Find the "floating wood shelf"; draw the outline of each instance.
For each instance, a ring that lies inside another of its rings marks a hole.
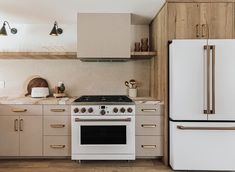
[[[146,59],[151,58],[157,55],[157,52],[131,52],[131,58],[134,59],[143,59],[141,58]]]
[[[77,53],[75,52],[0,52],[0,59],[77,59]]]

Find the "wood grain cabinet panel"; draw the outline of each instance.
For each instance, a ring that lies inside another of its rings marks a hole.
[[[199,38],[201,33],[200,32],[200,17],[199,12],[200,12],[198,3],[169,3],[168,6],[168,22],[169,30],[168,35],[169,39],[192,39]]]
[[[202,28],[202,38],[226,39],[233,38],[233,34],[234,16],[234,10],[233,8],[234,4],[232,3],[201,3],[200,6],[200,20]]]

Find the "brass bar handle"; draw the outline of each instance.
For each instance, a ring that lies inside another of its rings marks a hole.
[[[18,112],[26,112],[27,110],[28,109],[15,108],[14,109],[13,107],[12,112],[20,113]]]
[[[85,119],[75,118],[75,122],[111,122],[109,121],[116,122],[130,122],[131,120],[131,118],[119,119]]]
[[[204,114],[209,114],[211,113],[210,108],[210,47],[209,45],[205,45],[204,48],[205,49],[207,53],[206,57],[207,59],[206,58],[207,62],[207,63],[206,67],[207,65],[206,76],[207,74],[206,79],[207,84],[206,88],[207,86],[206,90],[207,88],[206,94],[207,94],[206,98],[207,96],[206,100],[207,98],[206,102],[207,100],[206,110],[204,110]]]
[[[20,119],[20,126],[19,124],[20,128],[20,131],[23,131],[23,119]]]
[[[197,38],[200,37],[200,25],[198,23],[196,26],[196,36]]]
[[[213,45],[211,46],[212,50],[212,107],[211,114],[215,114],[215,45]]]
[[[207,25],[206,24],[202,24],[202,36],[203,38],[206,37],[206,31]]]
[[[51,126],[50,124],[51,128],[64,128],[65,126],[65,124],[51,124]]]
[[[65,112],[65,109],[50,109],[51,112]]]
[[[156,112],[158,110],[156,109],[141,109],[142,112]]]
[[[187,127],[188,126],[182,126],[178,125],[177,128],[181,130],[235,130],[235,126],[229,127],[195,127],[191,126]]]
[[[14,122],[14,131],[18,131],[18,119],[15,119]]]
[[[144,149],[155,149],[156,147],[156,145],[142,145],[140,146]]]
[[[157,125],[155,124],[142,124],[141,127],[146,128],[156,128]]]
[[[50,145],[51,148],[57,149],[61,149],[65,148],[65,145]]]

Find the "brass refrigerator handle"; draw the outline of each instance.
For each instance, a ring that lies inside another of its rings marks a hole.
[[[200,127],[188,126],[184,126],[178,125],[177,128],[181,130],[235,130],[235,126],[229,127]]]
[[[23,132],[23,119],[20,119],[20,126],[19,124],[20,128],[19,126],[21,132],[22,130]]]
[[[213,45],[211,46],[212,50],[212,109],[211,114],[215,114],[215,45]]]
[[[17,112],[15,113],[22,112],[26,112],[27,110],[28,109],[15,108],[14,109],[13,107],[12,112]]]
[[[85,119],[75,118],[75,122],[108,122],[106,121],[111,122],[109,121],[114,122],[124,122],[122,121],[126,122],[130,122],[131,120],[131,118],[117,119]]]
[[[141,109],[142,112],[154,112],[158,110],[155,109]]]
[[[207,86],[206,91],[207,89],[206,93],[207,97],[206,95],[207,98],[206,103],[207,101],[206,110],[204,110],[204,114],[210,114],[210,47],[209,45],[205,45],[204,48],[205,49],[207,53],[206,57],[207,59],[206,58],[207,62],[207,69],[206,76],[207,74],[206,79],[207,84],[206,88]]]
[[[196,36],[197,38],[200,37],[200,27],[199,29],[200,25],[198,23],[196,26]]]
[[[15,119],[14,122],[14,131],[18,131],[18,119]]]

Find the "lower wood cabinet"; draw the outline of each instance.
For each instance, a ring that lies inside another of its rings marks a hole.
[[[38,105],[0,105],[0,144],[0,156],[42,156],[42,106]]]
[[[16,130],[18,130],[17,123],[19,120],[19,116],[0,116],[0,156],[19,156],[19,131]]]
[[[136,154],[137,158],[153,158],[163,156],[163,128],[162,123],[163,125],[162,110],[162,104],[156,101],[148,101],[148,103],[145,103],[141,101],[139,103],[137,100],[136,105],[136,126],[135,124],[136,130]]]

